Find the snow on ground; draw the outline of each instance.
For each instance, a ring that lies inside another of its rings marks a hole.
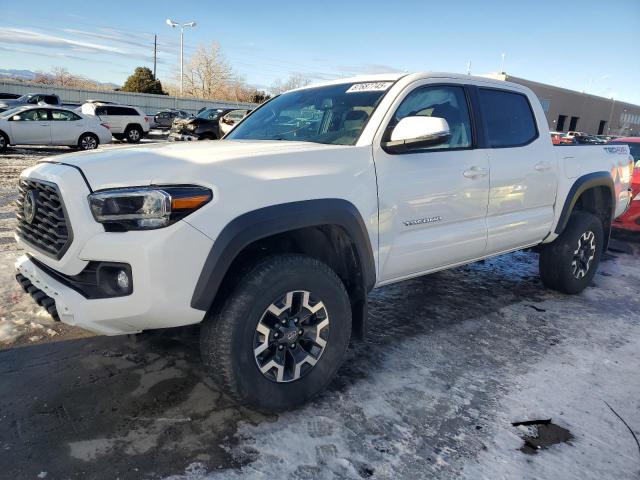
[[[506,277],[519,298],[511,304],[508,289],[486,292],[504,305],[495,311],[483,311],[492,298],[475,295],[453,275],[464,275],[464,269],[440,274],[451,287],[440,293],[469,294],[466,302],[477,302],[477,316],[461,312],[461,318],[450,318],[446,329],[436,322],[416,336],[406,335],[382,349],[373,344],[374,355],[342,374],[345,387],[332,391],[301,410],[280,415],[274,423],[241,423],[231,453],[246,464],[240,469],[206,473],[206,467],[194,461],[187,472],[170,479],[303,478],[371,478],[560,479],[619,479],[640,477],[640,454],[632,436],[603,402],[607,402],[640,433],[640,304],[637,297],[640,270],[637,257],[622,255],[604,262],[595,287],[579,296],[569,296],[533,289],[526,297],[520,292],[536,273],[536,255],[519,253],[470,267],[469,272],[487,274],[488,285],[497,275]],[[522,430],[511,426],[511,422],[547,418],[570,430],[575,439],[528,456],[520,451]],[[384,302],[403,308],[395,302],[402,289],[427,285],[428,278],[390,287],[372,295],[372,318],[379,319],[387,312]],[[428,308],[405,292],[409,312],[423,315]],[[352,351],[352,358],[367,354],[365,345]]]
[[[66,147],[19,147],[11,148],[0,156],[0,349],[16,342],[29,344],[48,340],[56,336],[65,335],[81,336],[87,334],[76,329],[54,322],[44,309],[37,306],[29,297],[22,294],[22,290],[14,279],[14,263],[18,256],[22,254],[14,240],[15,218],[15,204],[18,194],[17,184],[20,172],[36,163],[40,159],[55,155],[61,155],[75,151]],[[162,138],[163,132],[153,130],[153,136],[143,139],[142,143],[153,143]],[[100,148],[118,148],[127,147],[126,143],[118,142]]]
[[[20,478],[32,478],[39,472],[50,472],[49,478],[84,478],[88,477],[153,478],[181,471],[170,479],[318,478],[557,479],[621,479],[640,477],[640,455],[631,434],[604,402],[610,404],[640,436],[640,245],[631,243],[631,251],[607,255],[591,288],[578,296],[566,296],[542,289],[537,274],[537,255],[521,252],[375,290],[371,295],[367,342],[353,345],[344,366],[326,393],[301,409],[268,418],[229,406],[197,365],[185,361],[195,347],[187,345],[164,351],[164,342],[157,340],[79,339],[52,350],[47,345],[11,350],[4,358],[3,390],[19,390],[21,396],[2,400],[0,464]],[[15,283],[12,264],[19,252],[13,240],[15,184],[19,171],[41,158],[67,149],[14,150],[0,157],[0,347],[74,339],[86,334],[52,321]],[[511,422],[547,418],[570,431],[574,439],[528,456],[520,451],[524,429],[512,427]],[[154,357],[181,367],[156,372]],[[94,445],[91,455],[79,455],[78,448]],[[35,387],[19,386],[25,375]],[[108,354],[118,344],[126,354]],[[24,468],[13,458],[30,459]],[[166,422],[174,417],[190,421]],[[55,375],[47,361],[55,363]],[[229,458],[220,458],[221,448]]]

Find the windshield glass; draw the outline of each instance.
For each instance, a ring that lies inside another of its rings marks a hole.
[[[206,109],[198,114],[196,117],[202,119],[207,119],[212,120],[218,117],[221,112],[221,110],[215,109]]]
[[[357,141],[371,115],[382,98],[393,82],[379,82],[353,83],[303,89],[283,94],[266,103],[249,116],[227,135],[226,139],[247,139],[301,141],[339,145],[354,145]]]
[[[31,94],[26,94],[21,96],[17,99],[17,101],[26,102],[31,98],[34,96]]]

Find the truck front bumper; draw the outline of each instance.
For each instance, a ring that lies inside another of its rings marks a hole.
[[[146,232],[102,233],[94,236],[83,247],[79,256],[83,261],[102,262],[118,262],[130,266],[132,289],[129,295],[104,298],[88,298],[66,281],[63,275],[51,264],[41,267],[43,258],[39,256],[35,260],[29,255],[20,256],[15,264],[17,280],[28,293],[55,318],[67,324],[80,327],[99,334],[112,335],[135,333],[149,329],[174,327],[202,322],[206,312],[192,308],[190,301],[205,258],[213,243],[210,239],[185,222],[179,222],[169,228]]]

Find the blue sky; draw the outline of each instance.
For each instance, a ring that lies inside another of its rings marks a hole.
[[[220,2],[187,0],[128,1],[30,0],[27,8],[18,9],[15,0],[0,0],[0,68],[49,71],[53,66],[64,66],[70,71],[104,82],[122,83],[136,65],[151,65],[153,34],[158,34],[159,46],[158,77],[162,80],[174,77],[178,61],[179,34],[164,23],[167,16],[183,22],[195,20],[199,26],[186,32],[186,56],[198,45],[217,41],[237,73],[259,88],[268,88],[276,79],[299,73],[316,80],[331,79],[357,74],[390,71],[446,71],[464,73],[470,60],[472,73],[478,74],[499,71],[502,53],[506,53],[504,70],[511,75],[640,104],[640,0],[585,1],[570,3],[551,1],[394,1],[259,1],[249,0]]]

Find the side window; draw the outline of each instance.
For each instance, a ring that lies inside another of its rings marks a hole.
[[[123,109],[119,107],[106,106],[107,111],[107,115],[114,116],[116,116],[123,115],[122,111]]]
[[[479,95],[480,105],[485,122],[490,147],[512,147],[524,145],[536,138],[538,134],[534,116],[526,96],[518,93],[499,90],[479,88]]]
[[[74,113],[69,111],[59,110],[51,110],[52,121],[76,121],[82,118]]]
[[[472,145],[472,139],[471,122],[464,88],[459,86],[425,86],[416,89],[407,95],[396,111],[387,129],[385,136],[389,138],[393,128],[402,118],[413,116],[425,116],[442,118],[446,120],[452,133],[448,142],[431,148],[438,149],[467,148]]]
[[[102,106],[95,108],[95,115],[99,115],[97,116],[104,115],[108,115],[107,110],[107,108],[103,106]]]
[[[121,115],[134,116],[140,116],[140,115],[136,109],[130,108],[121,107],[118,109],[122,111]]]
[[[52,95],[44,95],[43,100],[46,103],[50,105],[57,105],[58,103],[57,97],[56,97]]]
[[[48,121],[48,114],[47,110],[41,109],[33,109],[25,111],[18,113],[19,117],[20,117],[18,121]]]
[[[34,95],[28,99],[27,103],[32,104],[36,104],[40,101],[41,97],[40,95]]]

